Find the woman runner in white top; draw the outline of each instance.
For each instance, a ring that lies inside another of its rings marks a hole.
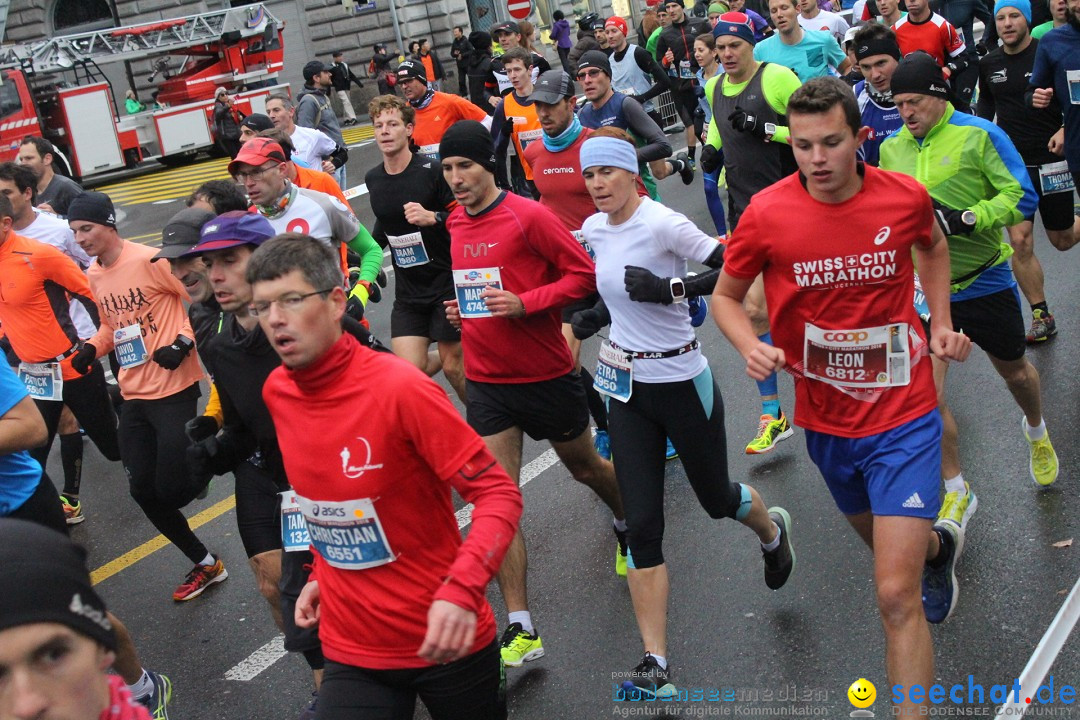
[[[602,303],[575,316],[575,334],[595,332],[610,319],[610,338],[603,344],[596,379],[597,389],[609,396],[609,428],[613,459],[629,531],[629,585],[646,655],[624,684],[625,691],[649,698],[674,695],[666,654],[666,622],[669,582],[662,552],[665,438],[669,436],[682,459],[688,479],[704,509],[714,518],[732,517],[754,530],[763,546],[766,584],[776,590],[785,583],[795,563],[789,539],[790,517],[782,508],[769,509],[751,486],[732,482],[728,476],[722,398],[692,330],[686,296],[711,293],[724,251],[716,239],[704,234],[686,217],[650,199],[638,197],[635,186],[638,165],[633,143],[623,130],[603,128],[585,141],[580,154],[583,179],[600,212],[587,219],[581,230],[596,254],[596,280]],[[710,265],[715,270],[687,280],[687,258]]]

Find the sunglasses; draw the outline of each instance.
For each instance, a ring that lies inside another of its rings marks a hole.
[[[591,78],[599,76],[603,72],[598,69],[590,69],[585,71],[579,72],[576,76],[577,80],[581,80],[587,77]]]

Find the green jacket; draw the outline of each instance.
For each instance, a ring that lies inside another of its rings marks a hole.
[[[1008,260],[1014,251],[1003,238],[1002,228],[1016,224],[1036,212],[1038,199],[1023,161],[1009,137],[997,126],[983,119],[956,111],[950,103],[942,118],[920,142],[911,133],[906,125],[888,137],[880,147],[880,168],[911,175],[926,187],[934,201],[950,208],[973,211],[977,217],[975,230],[968,235],[952,235],[948,237],[952,279],[952,292],[956,293],[973,283],[982,272]]]

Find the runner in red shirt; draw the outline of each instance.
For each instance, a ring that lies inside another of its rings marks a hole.
[[[747,373],[756,379],[785,368],[796,377],[795,423],[806,428],[808,452],[822,473],[838,507],[874,553],[876,586],[885,635],[889,686],[906,688],[933,683],[933,650],[925,615],[953,609],[957,598],[954,567],[964,536],[949,523],[934,525],[939,505],[941,424],[924,333],[913,303],[913,247],[931,313],[931,349],[939,358],[963,361],[970,353],[970,340],[952,330],[949,309],[949,267],[947,242],[935,222],[929,194],[909,178],[857,163],[855,152],[870,130],[861,126],[858,105],[849,87],[836,78],[815,78],[791,95],[787,109],[793,148],[800,171],[755,195],[729,242],[724,266],[713,297],[713,314],[722,331],[747,361]],[[775,348],[758,340],[742,307],[743,297],[759,272],[763,277]],[[906,697],[901,706],[916,704]]]
[[[494,181],[495,155],[492,137],[480,123],[462,120],[448,131],[439,147],[444,175],[459,205],[448,218],[456,299],[447,302],[447,320],[461,325],[465,367],[468,423],[482,436],[496,458],[516,482],[520,474],[523,432],[536,440],[548,440],[572,476],[595,491],[613,512],[619,545],[615,571],[625,573],[625,521],[612,464],[598,455],[587,431],[590,420],[586,396],[560,328],[560,308],[595,292],[595,275],[590,258],[550,211],[533,201],[498,189]],[[502,660],[512,668],[545,655],[530,614],[526,591],[526,549],[519,531],[497,578],[509,612],[509,625],[502,635]]]
[[[513,536],[522,509],[520,491],[453,407],[443,390],[409,362],[364,347],[340,328],[346,302],[333,252],[310,237],[288,233],[262,244],[249,260],[247,277],[254,287],[251,309],[283,363],[265,381],[262,395],[273,418],[284,463],[316,555],[311,577],[296,604],[296,623],[302,627],[318,626],[326,663],[317,712],[322,720],[354,719],[373,707],[386,708],[393,717],[410,717],[418,694],[435,720],[454,718],[500,719],[507,717],[493,614],[484,593]],[[463,543],[454,512],[451,487],[474,506],[469,534]],[[371,412],[383,420],[373,425]]]

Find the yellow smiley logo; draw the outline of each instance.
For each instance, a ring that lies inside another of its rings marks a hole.
[[[849,688],[847,693],[849,700],[854,707],[862,709],[870,707],[874,702],[876,698],[876,689],[874,685],[864,678],[860,678],[853,683]]]

